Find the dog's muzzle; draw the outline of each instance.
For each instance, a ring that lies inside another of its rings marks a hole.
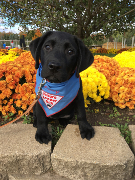
[[[61,70],[61,66],[60,63],[56,62],[52,62],[54,61],[50,62],[49,61],[48,67],[50,71],[55,72],[57,72],[60,68]]]

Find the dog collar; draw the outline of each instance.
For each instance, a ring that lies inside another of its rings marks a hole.
[[[41,91],[41,95],[38,101],[45,113],[47,117],[51,116],[59,112],[63,109],[65,108],[74,100],[78,93],[78,91],[80,87],[80,79],[76,77],[76,71],[75,71],[71,78],[68,80],[64,82],[58,83],[53,83],[46,81],[46,82],[45,86],[43,86]],[[41,76],[42,66],[40,63],[36,76],[36,85],[35,90],[36,94],[37,94],[40,84],[43,78]]]

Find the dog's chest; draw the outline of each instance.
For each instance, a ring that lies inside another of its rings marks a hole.
[[[58,113],[64,109],[74,100],[78,93],[80,86],[80,82],[79,78],[76,77],[76,71],[71,78],[68,81],[60,83],[54,83],[46,82],[45,86],[42,88],[41,93],[40,99],[38,101],[45,113],[47,117],[51,116],[57,113]],[[42,77],[40,75],[40,67],[37,72],[36,79],[36,84],[35,91],[37,94],[41,81],[42,81]]]

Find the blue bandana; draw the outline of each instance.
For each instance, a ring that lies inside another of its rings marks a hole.
[[[47,117],[48,117],[57,113],[66,107],[74,100],[78,93],[78,91],[80,87],[80,79],[76,77],[76,70],[72,77],[68,80],[64,82],[60,83],[51,83],[47,81],[45,85],[42,89],[41,91],[41,95],[38,101],[45,113]],[[43,78],[41,76],[42,66],[40,63],[36,76],[36,85],[35,90],[36,94],[37,94],[39,87],[40,84]]]

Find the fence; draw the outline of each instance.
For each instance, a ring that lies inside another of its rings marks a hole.
[[[3,45],[3,42],[6,43],[6,45],[11,47],[11,42],[12,40],[0,40],[0,46],[2,48]],[[14,47],[20,47],[20,40],[13,40],[14,43]],[[25,41],[26,46],[28,48],[31,41],[28,41],[28,39]],[[7,42],[7,43],[6,43]]]
[[[109,38],[108,41],[101,46],[104,48],[109,49],[113,48],[116,49],[127,48],[131,48],[132,46],[132,49],[135,45],[135,40],[134,35],[129,42],[129,39],[127,39],[123,37],[122,38],[122,42],[118,42],[116,38],[115,38],[113,42],[109,42]]]
[[[115,37],[114,42],[109,42],[109,38],[107,42],[102,45],[103,48],[110,49],[112,48],[117,49],[132,47],[132,49],[135,45],[135,39],[134,35],[131,39],[130,44],[131,42],[131,46],[130,47],[127,41],[128,41],[127,39],[123,37],[122,40],[122,42],[117,42],[117,40]],[[12,40],[0,40],[0,47],[2,47],[4,41],[4,43],[8,42],[7,43],[6,45],[11,47],[11,42]],[[20,47],[20,40],[13,40],[14,43],[14,47]],[[28,39],[24,42],[26,43],[26,47],[29,48],[29,45],[31,41],[28,41]],[[96,46],[95,44],[94,46]]]

